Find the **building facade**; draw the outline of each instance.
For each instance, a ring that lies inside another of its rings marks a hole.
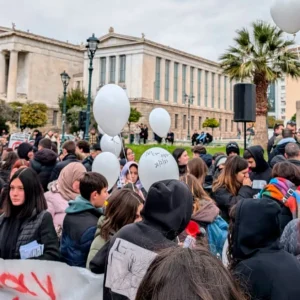
[[[149,114],[153,108],[162,107],[168,111],[171,117],[171,129],[175,134],[175,139],[186,139],[188,131],[188,107],[187,98],[192,99],[190,106],[190,122],[191,136],[195,130],[200,131],[204,130],[211,131],[211,129],[201,127],[206,118],[216,118],[220,123],[220,127],[213,132],[215,138],[235,138],[238,126],[233,121],[233,84],[228,77],[223,75],[219,64],[148,40],[143,36],[139,38],[117,34],[111,27],[109,33],[100,38],[99,48],[95,55],[93,63],[94,68],[92,80],[92,93],[94,98],[97,92],[103,85],[111,83],[117,84],[126,90],[132,106],[136,107],[142,114],[141,123],[148,124]],[[86,91],[88,86],[88,69],[89,59],[85,51],[84,62],[83,83]]]
[[[286,81],[285,77],[284,77],[274,82],[269,84],[268,90],[267,92],[269,108],[268,115],[272,116],[276,118],[274,119],[286,121]]]
[[[61,80],[60,74],[65,70],[71,78],[69,88],[74,86],[76,75],[82,74],[83,68],[83,50],[81,46],[58,41],[53,39],[47,38],[30,33],[4,27],[0,27],[0,99],[9,102],[15,101],[24,102],[28,101],[45,103],[48,107],[48,127],[56,127],[60,126],[61,115],[58,106],[58,96],[63,94],[63,86]]]

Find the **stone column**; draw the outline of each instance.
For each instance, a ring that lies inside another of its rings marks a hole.
[[[170,61],[170,65],[169,80],[169,101],[170,103],[174,103],[174,61]]]
[[[166,60],[162,58],[160,64],[160,100],[161,102],[165,102],[165,66]]]
[[[18,66],[18,52],[14,50],[11,50],[10,55],[9,67],[8,80],[7,97],[8,101],[15,101],[17,96],[16,92],[17,88],[17,84]]]
[[[120,56],[118,55],[116,55],[116,70],[115,83],[117,84],[119,83],[120,67]]]
[[[110,83],[110,58],[108,55],[106,58],[106,84]]]
[[[6,92],[6,88],[5,84],[6,82],[5,65],[5,57],[3,52],[0,52],[0,94],[4,94]]]

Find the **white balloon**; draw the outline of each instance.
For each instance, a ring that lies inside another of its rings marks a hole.
[[[276,25],[282,30],[288,33],[293,34],[299,31],[300,29],[300,17],[299,19],[300,11],[300,1],[298,0],[275,0],[272,6],[271,7],[271,15]]]
[[[102,130],[108,135],[113,136],[119,134],[128,121],[130,114],[130,103],[125,91],[120,86],[113,84],[107,84],[102,87],[99,91],[95,99],[93,106],[93,111],[94,117],[96,121]]]
[[[104,135],[105,133],[98,124],[98,131],[102,134]]]
[[[152,129],[159,137],[166,137],[168,132],[169,132],[171,124],[171,119],[169,114],[165,109],[161,108],[156,108],[151,111],[149,118],[149,122]]]
[[[103,152],[96,156],[96,157],[92,165],[92,171],[100,174],[104,176],[108,182],[108,190],[110,190],[115,184],[119,177],[120,171],[120,166],[119,161],[115,155],[109,152]]]
[[[153,147],[144,152],[140,159],[138,171],[140,180],[142,184],[146,191],[148,191],[151,185],[156,182],[169,179],[179,179],[179,171],[177,163],[173,156],[166,150],[162,148],[157,147]]]
[[[113,153],[117,157],[119,157],[122,147],[122,142],[119,136],[116,136],[112,137],[106,134],[104,134],[100,142],[101,150],[104,152],[109,152]]]

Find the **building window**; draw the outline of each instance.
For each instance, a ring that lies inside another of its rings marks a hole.
[[[229,120],[225,119],[225,132],[229,131],[228,130],[228,121]]]
[[[57,125],[57,121],[58,111],[53,111],[53,114],[52,125],[55,126]]]
[[[215,75],[213,72],[211,75],[212,82],[211,83],[212,92],[211,107],[214,108],[215,89],[214,90],[215,84],[214,86],[215,79]]]
[[[160,75],[161,69],[160,71],[161,67],[161,58],[158,58],[157,56],[156,61],[156,69],[155,86],[155,100],[160,100]]]
[[[220,117],[219,122],[219,129],[221,132],[222,128],[222,119]]]
[[[201,75],[202,73],[200,69],[198,69],[198,73],[197,88],[197,103],[199,107],[201,104]]]
[[[281,86],[281,90],[285,90],[287,88],[285,86]]]
[[[190,67],[190,95],[192,95],[193,97],[194,93],[194,67]]]
[[[184,65],[182,67],[182,91],[183,97],[182,101],[184,101],[186,92],[186,71],[187,67],[188,66]]]
[[[169,101],[169,87],[170,77],[169,79],[170,73],[170,62],[171,61],[167,60],[165,62],[165,101]]]
[[[224,108],[226,111],[227,107],[227,78],[225,75],[224,80]]]
[[[200,130],[202,126],[202,117],[198,117],[198,129]]]
[[[221,106],[221,75],[218,75],[218,107],[220,110]]]
[[[183,129],[186,129],[186,115],[183,115]]]
[[[175,129],[179,128],[178,127],[178,114],[175,114]]]
[[[116,79],[116,58],[115,56],[111,56],[110,59],[110,83],[115,83]]]
[[[193,131],[194,127],[194,116],[191,116],[191,128]]]
[[[175,62],[174,65],[174,94],[173,92],[174,96],[174,100],[173,98],[174,103],[177,103],[178,99],[178,72],[179,64]]]
[[[234,130],[234,122],[235,121],[231,120],[231,132],[235,131]]]
[[[100,57],[100,85],[105,85],[106,81],[106,57],[102,57],[101,59]]]
[[[76,81],[76,89],[80,89],[80,81]]]
[[[121,56],[120,57],[120,67],[119,82],[121,83],[125,83],[126,75],[126,57],[127,56],[123,55]]]
[[[206,71],[205,72],[205,107],[209,106],[208,105],[208,73],[210,72]]]

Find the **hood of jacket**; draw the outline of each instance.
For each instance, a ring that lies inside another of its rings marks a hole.
[[[262,199],[243,199],[239,201],[236,207],[236,212],[233,231],[233,254],[234,258],[241,260],[247,259],[260,250],[279,250],[280,226],[280,218],[281,208],[274,200],[266,198]]]
[[[219,209],[215,204],[213,201],[205,201],[205,203],[198,212],[197,212],[193,214],[191,219],[198,222],[211,223],[214,221],[219,214]]]
[[[208,154],[201,154],[200,157],[206,164],[208,168],[212,165],[212,155]]]
[[[296,140],[294,138],[290,137],[288,138],[283,138],[279,141],[277,145],[280,145],[290,143],[296,143]]]
[[[126,180],[126,176],[129,171],[131,166],[133,165],[137,167],[138,170],[138,163],[133,161],[129,162],[127,162],[124,166],[121,172],[121,175],[120,176],[122,181],[125,182]],[[139,177],[137,181],[135,184],[136,187],[140,190],[142,189],[142,185],[139,179]]]
[[[269,166],[267,162],[265,161],[264,156],[264,149],[259,145],[255,146],[252,146],[246,149],[250,152],[254,159],[256,163],[256,167],[255,168],[251,168],[251,171],[254,172],[258,173],[263,172],[268,169],[269,169]]]
[[[68,202],[69,203],[69,207],[67,208],[65,212],[68,214],[73,214],[85,211],[91,210],[95,211],[99,211],[99,215],[101,212],[101,211],[97,209],[87,200],[80,195],[75,198],[75,199]]]
[[[186,227],[191,218],[193,206],[193,196],[186,184],[177,180],[165,180],[153,184],[150,188],[147,196],[143,210],[141,212],[144,224],[149,224],[160,231],[167,239],[172,240],[182,232]]]
[[[77,156],[74,154],[67,154],[62,160],[62,161],[71,160],[77,161]]]
[[[288,161],[297,166],[300,166],[300,160],[294,159],[288,159]]]
[[[57,161],[57,155],[53,150],[47,149],[43,149],[38,151],[37,151],[34,156],[34,160],[38,162],[43,165],[52,166],[50,165],[55,165]]]

